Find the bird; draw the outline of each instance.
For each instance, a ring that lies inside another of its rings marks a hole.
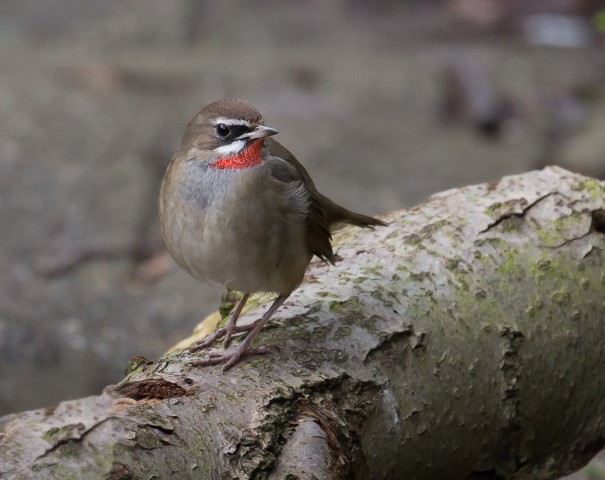
[[[310,175],[294,155],[273,138],[279,130],[265,125],[262,116],[255,107],[245,101],[234,99],[220,99],[202,108],[188,124],[178,150],[171,160],[161,183],[158,206],[162,235],[168,250],[178,265],[196,279],[220,284],[243,293],[227,324],[189,348],[190,354],[206,349],[223,337],[224,353],[211,352],[204,358],[191,362],[193,366],[223,365],[224,372],[245,356],[266,353],[266,348],[251,348],[251,342],[300,283],[313,256],[334,265],[335,257],[331,242],[331,232],[337,227],[347,224],[368,228],[387,225],[382,220],[351,211],[337,204],[318,191]],[[270,292],[278,295],[263,317],[248,325],[237,325],[237,320],[251,294],[258,292]],[[249,332],[233,351],[228,350],[233,334]]]

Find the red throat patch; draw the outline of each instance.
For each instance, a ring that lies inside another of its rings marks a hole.
[[[246,146],[239,152],[232,156],[220,159],[209,165],[213,168],[222,169],[242,169],[263,164],[262,155],[262,140],[258,140],[255,140]]]

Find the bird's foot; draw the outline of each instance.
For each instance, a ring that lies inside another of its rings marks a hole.
[[[233,334],[252,331],[261,320],[256,321],[245,325],[236,325],[229,323],[224,327],[218,329],[210,335],[198,341],[188,349],[191,354],[208,348],[216,341],[224,337],[223,345],[225,349],[230,345]]]
[[[251,348],[246,348],[245,344],[240,344],[232,353],[224,354],[209,352],[207,358],[193,361],[189,364],[194,367],[211,366],[213,365],[224,364],[222,370],[224,373],[242,358],[254,355],[261,355],[267,353],[267,347]]]
[[[216,340],[225,336],[225,343],[229,342],[232,334],[244,331],[250,331],[245,338],[235,349],[231,354],[224,354],[210,353],[206,359],[195,361],[190,364],[193,366],[201,366],[214,365],[224,363],[223,371],[227,370],[237,362],[241,357],[257,354],[262,354],[266,353],[266,349],[261,347],[256,349],[249,348],[251,343],[276,311],[284,302],[288,296],[280,294],[260,320],[247,325],[239,326],[236,325],[237,315],[237,309],[228,325],[218,330],[208,338],[203,340],[189,349],[190,353],[206,348]]]

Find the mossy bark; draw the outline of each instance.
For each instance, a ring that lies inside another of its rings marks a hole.
[[[191,355],[178,350],[153,363],[140,362],[128,377],[99,396],[61,403],[57,407],[11,415],[0,419],[0,474],[1,478],[211,478],[418,478],[556,478],[579,467],[602,447],[605,422],[605,221],[605,184],[554,167],[492,183],[453,190],[433,196],[422,206],[384,216],[391,226],[370,231],[348,228],[336,233],[337,266],[314,262],[302,287],[294,293],[256,342],[271,347],[269,354],[249,360],[222,374],[220,367],[190,368]],[[264,306],[246,314],[247,322],[256,319]]]

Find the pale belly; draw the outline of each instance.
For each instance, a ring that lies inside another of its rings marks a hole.
[[[258,182],[243,187],[238,177],[228,179],[218,177],[214,183],[212,198],[201,209],[199,199],[181,197],[169,202],[164,201],[163,233],[168,249],[177,262],[194,277],[200,280],[210,280],[244,292],[264,291],[288,294],[300,284],[311,257],[305,244],[304,203]]]

